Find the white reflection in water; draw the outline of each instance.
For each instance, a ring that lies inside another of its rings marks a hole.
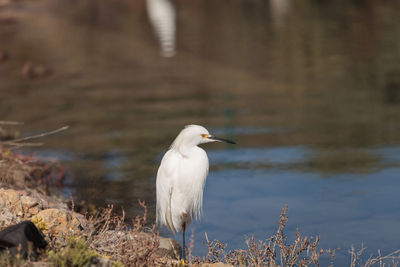
[[[270,0],[270,3],[271,15],[274,25],[278,28],[279,28],[284,25],[285,22],[287,17],[287,14],[290,8],[290,0]]]
[[[176,24],[176,13],[175,8],[173,4],[170,0],[146,0],[148,14],[150,19],[150,21],[159,40],[161,49],[161,55],[165,57],[171,57],[175,55],[175,46]]]

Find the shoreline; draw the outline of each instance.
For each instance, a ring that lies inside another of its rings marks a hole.
[[[225,251],[227,245],[217,240],[210,241],[206,235],[208,251],[207,256],[202,258],[192,255],[190,243],[188,262],[184,264],[179,260],[180,250],[178,242],[169,238],[160,237],[155,225],[148,227],[147,218],[147,208],[143,201],[139,203],[143,208],[143,214],[137,216],[131,223],[127,223],[123,213],[121,217],[115,214],[113,205],[103,208],[96,208],[95,212],[83,214],[76,212],[74,200],[68,200],[45,193],[39,182],[45,177],[37,174],[43,163],[38,161],[33,161],[0,146],[0,231],[10,226],[29,220],[42,232],[47,243],[47,249],[38,251],[39,256],[35,259],[29,256],[14,255],[0,250],[0,266],[100,266],[186,266],[211,267],[252,266],[268,266],[272,267],[285,266],[319,266],[321,255],[331,257],[331,266],[335,266],[334,262],[336,249],[320,249],[319,244],[320,236],[310,237],[302,236],[299,230],[294,240],[289,242],[284,229],[288,225],[287,206],[282,210],[275,234],[263,241],[258,241],[251,237],[246,241],[247,249],[237,249],[230,251]],[[383,256],[379,254],[375,257],[371,257],[363,264],[361,257],[364,247],[358,251],[353,248],[348,252],[351,257],[350,266],[360,266],[369,267],[381,262],[387,262],[398,263],[400,259],[400,249]],[[19,183],[28,182],[23,186],[15,184],[15,180]],[[10,174],[10,169],[15,176],[5,174]],[[50,172],[42,172],[43,176]],[[29,187],[33,185],[37,188]]]
[[[144,202],[138,202],[143,209],[143,214],[135,217],[131,222],[127,222],[125,216],[116,215],[113,205],[103,208],[98,208],[88,213],[89,207],[79,207],[87,213],[78,213],[73,199],[68,200],[50,193],[50,186],[48,178],[51,174],[52,166],[27,156],[12,152],[12,150],[3,147],[0,140],[0,232],[8,227],[30,220],[42,234],[47,243],[47,249],[36,252],[40,255],[36,258],[32,258],[28,255],[12,255],[6,251],[0,250],[0,266],[60,266],[73,263],[74,266],[184,266],[179,259],[180,247],[178,242],[170,238],[161,237],[153,224],[149,228],[147,208]],[[194,260],[190,262],[190,266],[233,266],[219,261],[212,262],[202,260],[198,257],[192,256]],[[40,183],[47,180],[45,184]]]
[[[47,184],[40,184],[51,172],[48,168],[42,172],[45,164],[0,147],[0,231],[10,226],[29,220],[43,233],[48,244],[47,250],[41,254],[37,262],[27,258],[26,264],[49,264],[54,263],[49,255],[60,255],[68,246],[68,242],[77,237],[93,255],[90,259],[91,266],[113,266],[120,263],[120,266],[129,266],[131,261],[141,265],[151,263],[159,266],[170,265],[178,262],[174,255],[176,254],[174,247],[178,249],[176,242],[171,239],[160,237],[153,226],[152,230],[146,227],[147,209],[143,202],[144,214],[135,218],[133,226],[125,222],[124,216],[115,215],[112,205],[102,209],[98,209],[92,214],[82,214],[74,211],[75,206],[74,202],[51,195]],[[2,258],[1,264],[5,261],[14,266],[12,257],[6,259]],[[124,256],[118,249],[127,251]],[[141,254],[147,255],[144,259]],[[100,260],[101,264],[95,264]],[[123,242],[124,247],[120,247]],[[0,255],[4,257],[5,253]]]

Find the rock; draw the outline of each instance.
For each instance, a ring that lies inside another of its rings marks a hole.
[[[53,208],[69,210],[66,204],[57,198],[44,195],[34,190],[27,189],[23,190],[19,190],[11,189],[0,188],[0,208],[3,207],[8,209],[14,212],[20,216],[25,215],[24,217],[28,218],[37,214],[41,210],[49,208]]]
[[[52,208],[62,209],[66,210],[70,210],[67,205],[67,204],[63,202],[55,197],[47,196],[38,192],[39,191],[26,189],[26,193],[27,191],[29,195],[30,196],[36,199],[42,203],[43,209]]]
[[[165,256],[169,257],[173,259],[177,259],[177,256],[181,254],[180,253],[181,248],[179,244],[176,240],[170,238],[160,237],[159,236],[160,245],[159,243],[159,248],[157,254],[160,256]]]
[[[43,206],[41,201],[27,195],[27,193],[22,190],[4,189],[0,189],[0,207],[8,210],[17,216],[21,218],[29,218],[38,213],[41,208],[42,210]]]
[[[86,220],[83,215],[71,211],[60,209],[51,208],[47,209],[41,211],[35,215],[31,220],[42,223],[43,227],[42,231],[46,234],[54,234],[62,236],[67,235],[69,232],[74,231],[78,232],[86,226]]]
[[[10,189],[2,189],[4,188],[0,189],[0,205],[5,206],[7,206],[19,200],[20,194],[18,191]]]
[[[60,235],[67,234],[71,231],[78,231],[88,226],[87,220],[83,215],[69,210],[66,204],[55,198],[49,197],[41,194],[36,191],[7,189],[0,188],[0,227],[7,226],[21,221],[22,220],[31,220],[46,234],[50,233]]]
[[[0,230],[1,230],[7,226],[21,222],[22,220],[15,215],[7,209],[2,209],[4,208],[0,209]]]
[[[181,249],[179,243],[175,240],[170,238],[160,237],[159,236],[159,241],[160,241],[157,253],[160,257],[167,257],[173,259],[178,259],[180,252]],[[144,240],[150,240],[152,239],[152,235],[148,233],[142,232],[138,232],[140,233],[135,233],[135,235],[130,234],[129,238],[130,240],[134,240],[136,242],[140,245],[140,243],[145,243]]]

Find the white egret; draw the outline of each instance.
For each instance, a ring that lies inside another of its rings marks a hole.
[[[188,125],[181,131],[172,144],[170,148],[165,154],[158,169],[156,185],[157,197],[156,220],[158,225],[166,225],[173,233],[182,232],[182,242],[181,259],[185,261],[185,231],[191,222],[193,218],[199,219],[202,211],[202,207],[203,191],[209,168],[209,161],[206,153],[202,148],[198,147],[199,144],[219,141],[234,144],[234,142],[211,135],[204,127],[196,125]]]

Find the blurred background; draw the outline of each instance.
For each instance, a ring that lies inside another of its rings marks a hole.
[[[254,235],[258,239],[264,239],[273,233],[282,208],[287,204],[289,208],[288,236],[293,239],[297,228],[307,236],[321,234],[321,248],[339,248],[337,262],[348,262],[350,245],[367,247],[366,257],[380,249],[384,254],[399,248],[400,196],[400,15],[400,2],[395,0],[337,0],[333,1],[311,0],[193,0],[189,1],[147,0],[58,0],[22,1],[0,0],[0,119],[26,122],[17,129],[27,135],[70,125],[69,131],[44,139],[45,145],[36,149],[23,149],[24,153],[35,153],[42,159],[58,159],[68,170],[68,185],[62,193],[99,206],[110,204],[124,207],[129,218],[143,212],[136,200],[144,198],[149,208],[151,222],[155,220],[155,183],[157,168],[162,156],[184,125],[201,124],[213,133],[236,141],[238,145],[209,144],[205,146],[210,160],[210,172],[205,189],[203,221],[191,224],[195,239],[194,254],[205,255],[204,232],[211,238],[228,243],[228,248],[245,248],[244,237]],[[166,229],[161,229],[161,235],[172,236]]]

